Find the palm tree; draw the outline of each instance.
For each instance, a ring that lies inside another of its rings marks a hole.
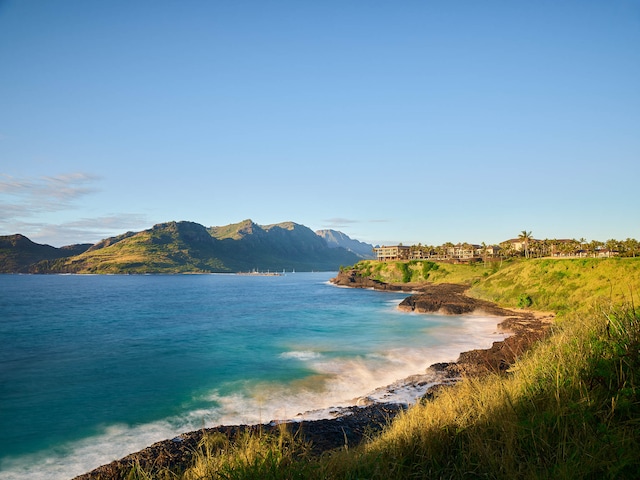
[[[624,247],[626,251],[626,256],[630,256],[634,257],[636,256],[636,252],[640,246],[640,243],[635,239],[631,238],[627,238],[623,243]]]
[[[608,256],[614,255],[618,255],[620,252],[620,242],[614,239],[610,239],[605,242],[605,246],[608,251]]]
[[[570,252],[572,256],[579,256],[580,253],[582,248],[581,247],[579,240],[573,239],[571,245],[572,250]]]
[[[513,242],[510,241],[506,241],[499,244],[499,245],[501,249],[501,255],[505,257],[510,257],[514,256],[514,246]]]
[[[486,269],[487,259],[487,252],[488,248],[485,242],[483,241],[481,245],[482,247],[482,255],[484,264],[484,268]]]
[[[532,239],[532,233],[531,231],[527,232],[526,230],[523,230],[520,234],[518,238],[522,242],[524,246],[525,256],[527,258],[529,258],[529,243]]]
[[[587,242],[586,238],[582,237],[581,237],[579,241],[580,243],[580,256],[582,256],[584,250],[586,250]]]

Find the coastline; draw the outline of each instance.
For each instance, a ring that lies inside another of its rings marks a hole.
[[[412,294],[401,302],[399,309],[419,313],[436,312],[455,315],[472,314],[495,317],[502,332],[511,334],[503,340],[494,342],[490,348],[461,352],[456,362],[432,364],[423,372],[376,389],[377,395],[367,396],[364,407],[357,405],[327,410],[334,418],[319,418],[310,420],[307,412],[299,419],[294,419],[279,423],[273,422],[265,424],[220,426],[184,433],[174,438],[155,443],[148,447],[78,476],[73,480],[112,480],[126,478],[132,467],[138,466],[151,473],[168,469],[182,470],[189,465],[203,435],[219,432],[232,439],[242,432],[277,432],[283,422],[294,434],[298,434],[313,445],[312,452],[318,455],[326,451],[347,446],[354,446],[361,442],[365,435],[378,431],[400,412],[407,408],[407,404],[402,402],[384,402],[385,392],[392,392],[404,388],[412,388],[424,399],[432,398],[437,390],[455,383],[465,376],[483,375],[489,372],[504,372],[531,344],[545,335],[554,315],[503,309],[489,302],[473,299],[465,295],[466,287],[454,284],[426,285],[394,285],[360,278],[355,281],[349,276],[349,272],[343,272],[330,281],[339,286],[406,292]]]

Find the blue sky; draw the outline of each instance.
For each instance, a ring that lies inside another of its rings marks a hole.
[[[23,233],[36,242],[56,245],[90,241],[172,220],[191,220],[207,226],[231,224],[249,218],[262,225],[292,220],[315,229],[333,228],[372,244],[468,242],[496,243],[529,229],[535,238],[640,239],[640,2],[636,1],[257,1],[182,1],[0,0],[0,235]]]

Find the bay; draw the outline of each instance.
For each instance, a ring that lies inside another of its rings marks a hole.
[[[0,478],[70,478],[158,441],[186,431],[223,424],[252,423],[327,415],[331,407],[355,404],[375,388],[424,370],[431,362],[456,360],[459,351],[485,347],[503,337],[494,333],[496,319],[467,316],[416,315],[398,311],[397,305],[406,294],[339,288],[328,283],[334,273],[291,273],[279,276],[210,275],[71,276],[0,275]]]

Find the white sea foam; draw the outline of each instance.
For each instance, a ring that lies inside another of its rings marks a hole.
[[[319,352],[304,349],[282,353],[282,357],[303,362],[318,375],[286,385],[266,384],[240,385],[233,395],[221,395],[218,390],[211,392],[206,398],[211,406],[189,412],[185,416],[137,426],[119,425],[107,426],[98,436],[60,446],[55,450],[13,459],[5,459],[0,466],[0,480],[32,479],[37,480],[66,480],[165,439],[173,438],[183,432],[220,425],[265,423],[273,421],[298,420],[312,420],[345,414],[345,408],[354,405],[365,405],[374,402],[390,402],[413,404],[431,386],[442,381],[437,374],[424,369],[433,363],[455,361],[460,352],[472,349],[489,347],[492,342],[504,339],[506,335],[495,330],[499,321],[496,317],[464,316],[451,318],[450,325],[430,331],[430,335],[438,336],[440,345],[427,348],[396,348],[351,358],[332,358]]]
[[[133,428],[126,425],[113,425],[105,428],[102,434],[80,441],[60,446],[54,450],[21,457],[17,459],[7,458],[0,465],[0,480],[21,480],[25,479],[36,480],[67,480],[73,477],[89,471],[101,465],[123,457],[132,452],[137,451],[159,440],[175,436],[175,430],[169,422],[157,422],[155,423]]]
[[[322,355],[318,352],[310,351],[291,351],[289,352],[285,352],[280,355],[281,358],[290,358],[299,360],[306,361],[318,358]]]

